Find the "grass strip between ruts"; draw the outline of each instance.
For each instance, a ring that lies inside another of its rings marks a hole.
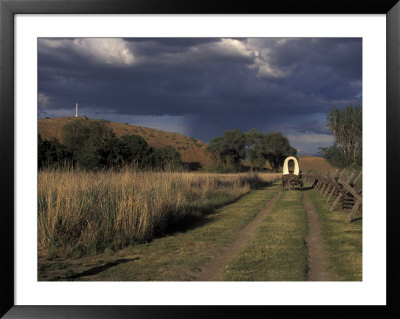
[[[264,219],[257,229],[254,237],[235,259],[226,267],[222,275],[222,280],[235,281],[301,281],[306,280],[307,270],[307,249],[305,244],[305,240],[308,231],[308,227],[305,210],[302,203],[303,192],[294,190],[296,191],[285,191],[277,202],[272,210]]]

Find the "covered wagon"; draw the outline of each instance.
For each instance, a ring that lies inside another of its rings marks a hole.
[[[303,187],[303,185],[301,173],[298,161],[296,157],[290,156],[285,159],[283,167],[282,182],[282,190],[289,189],[294,189],[295,186],[300,187],[301,190]]]

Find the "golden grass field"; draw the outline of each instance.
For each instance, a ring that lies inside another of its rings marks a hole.
[[[307,172],[305,171],[310,170],[321,172],[325,172],[329,171],[333,169],[332,165],[328,163],[326,159],[322,157],[312,156],[300,156],[299,159],[299,164],[303,172]]]
[[[98,253],[106,248],[117,249],[136,242],[142,242],[163,234],[172,225],[183,219],[192,217],[208,207],[223,205],[241,196],[263,182],[272,182],[280,177],[280,173],[242,174],[219,174],[172,172],[139,172],[128,169],[121,171],[88,172],[73,170],[42,170],[38,172],[38,257],[51,258],[58,256],[81,256]]]

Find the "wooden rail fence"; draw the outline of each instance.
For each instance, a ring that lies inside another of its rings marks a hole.
[[[362,213],[362,190],[361,183],[359,183],[362,173],[361,171],[356,177],[354,172],[347,172],[344,168],[341,172],[338,168],[334,173],[321,173],[303,174],[303,180],[312,185],[313,188],[327,198],[327,202],[334,200],[329,211],[333,211],[336,207],[342,210],[349,210],[350,212],[346,219],[346,222],[351,222],[356,213]]]

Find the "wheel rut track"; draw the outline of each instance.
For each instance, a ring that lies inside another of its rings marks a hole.
[[[307,213],[307,217],[309,228],[309,232],[306,239],[307,246],[308,252],[308,266],[307,281],[331,281],[333,277],[331,273],[325,269],[324,265],[325,263],[326,255],[325,251],[323,247],[323,238],[321,234],[319,220],[316,212],[314,207],[310,201],[306,192],[304,192],[303,199],[303,204],[305,209]]]
[[[253,236],[257,228],[261,222],[271,210],[280,197],[283,191],[279,191],[274,197],[267,202],[265,207],[240,231],[235,241],[231,244],[225,247],[215,259],[208,266],[204,267],[195,280],[198,281],[216,281],[226,265],[230,263],[239,253],[243,249]]]

